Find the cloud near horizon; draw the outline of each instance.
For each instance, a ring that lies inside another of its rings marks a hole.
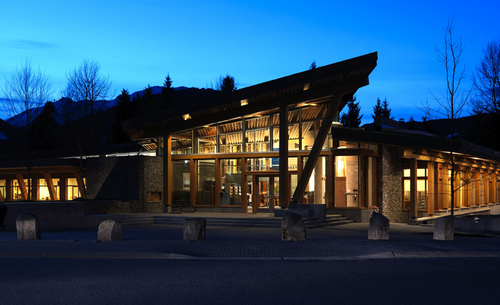
[[[38,49],[55,48],[57,45],[51,43],[39,41],[31,40],[15,39],[17,40],[10,40],[9,45],[14,48],[19,49]]]

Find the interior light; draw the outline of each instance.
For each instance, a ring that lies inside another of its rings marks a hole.
[[[310,89],[310,83],[306,83],[303,88],[304,92],[305,91]]]
[[[184,120],[188,120],[192,118],[191,117],[189,114],[186,114],[182,116]]]
[[[245,106],[248,105],[248,100],[246,99],[244,99],[240,101],[241,105],[241,106]]]

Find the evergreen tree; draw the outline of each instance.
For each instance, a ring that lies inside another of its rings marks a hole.
[[[227,74],[225,77],[221,76],[219,78],[216,85],[216,90],[223,92],[231,92],[237,90],[237,85],[234,77]]]
[[[34,150],[42,150],[51,149],[55,148],[57,144],[56,138],[56,133],[59,125],[55,119],[56,114],[55,105],[51,102],[47,102],[39,116],[35,118],[31,127],[31,136],[33,137],[32,141]]]
[[[394,120],[394,117],[391,117],[391,110],[388,105],[387,99],[384,99],[383,103],[379,98],[377,98],[377,102],[373,109],[374,115],[373,113],[372,117],[375,121],[375,118],[378,116],[388,118]]]
[[[126,135],[122,130],[121,125],[121,121],[128,119],[133,117],[132,106],[132,101],[131,103],[129,92],[124,88],[121,93],[118,97],[117,105],[115,109],[115,115],[113,125],[113,133],[112,138],[115,143],[121,143],[128,142],[129,138]]]
[[[155,96],[153,94],[152,88],[148,83],[148,87],[144,89],[142,94],[137,96],[136,103],[137,109],[138,116],[150,114],[156,112],[159,108],[156,102]]]
[[[348,101],[347,105],[348,107],[348,111],[343,113],[341,117],[341,122],[344,126],[349,127],[359,127],[361,123],[361,119],[363,115],[360,116],[360,108],[359,103],[355,103],[356,99],[354,96],[352,99]]]
[[[412,118],[414,117],[410,117],[410,119],[408,121],[408,129],[411,130],[415,130],[416,128],[416,124],[414,119]]]
[[[391,117],[391,110],[388,106],[387,98],[386,100],[385,98],[382,104],[382,116],[386,118],[393,119],[395,118],[393,117]]]
[[[165,109],[173,105],[174,103],[174,90],[172,86],[172,81],[169,75],[170,74],[168,74],[164,82],[162,89],[161,95],[162,99],[162,104],[160,108]]]
[[[379,98],[377,98],[377,102],[373,109],[374,114],[372,116],[373,120],[374,118],[374,121],[377,116],[381,116],[383,115],[383,111],[382,104]]]

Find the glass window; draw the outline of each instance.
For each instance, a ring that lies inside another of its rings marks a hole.
[[[2,196],[3,199],[6,200],[6,189],[7,181],[4,179],[0,179],[0,192]]]
[[[17,179],[14,179],[12,182],[12,188],[13,200],[23,200],[21,188],[19,184]],[[24,183],[26,187],[26,191],[28,191],[28,180],[26,179],[24,179]],[[32,198],[33,191],[32,190],[32,179],[30,179],[30,185],[31,195],[30,197]]]
[[[81,195],[78,186],[77,179],[75,178],[69,178],[67,179],[66,194],[66,200],[73,200],[81,197]],[[86,180],[84,177],[83,182],[84,180],[84,184],[86,184]]]
[[[202,154],[215,153],[216,153],[216,134],[217,130],[216,127],[206,127],[195,130],[195,142],[198,148],[198,153]]]
[[[243,138],[242,132],[243,122],[241,121],[237,121],[232,123],[222,124],[218,126],[219,134],[219,152],[224,152],[228,153],[237,152],[242,152]]]
[[[221,160],[222,172],[222,184],[221,205],[241,205],[241,159],[225,159]]]
[[[190,201],[190,187],[191,183],[190,178],[190,160],[176,160],[172,161],[173,171],[173,191],[172,195],[173,200],[183,200]]]
[[[39,179],[39,192],[38,197],[39,195],[39,200],[51,200],[49,189],[49,188],[45,179]],[[59,179],[55,177],[52,181],[55,191],[56,198],[53,200],[59,200]]]
[[[192,131],[186,131],[188,132],[184,132],[172,134],[171,138],[172,154],[191,154],[192,152]]]
[[[197,205],[215,205],[215,160],[197,160]]]

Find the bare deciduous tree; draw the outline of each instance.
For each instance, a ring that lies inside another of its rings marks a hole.
[[[109,76],[102,76],[100,73],[100,65],[94,61],[84,60],[79,68],[75,69],[69,73],[67,77],[68,83],[65,92],[66,97],[70,98],[79,105],[76,110],[78,113],[78,117],[87,117],[93,115],[102,108],[103,101],[109,97],[110,90],[112,83],[109,79]]]
[[[4,93],[6,97],[4,101],[4,108],[14,120],[14,125],[25,130],[25,143],[27,158],[27,178],[28,180],[26,201],[31,199],[31,171],[32,163],[33,133],[37,131],[32,128],[33,123],[41,110],[43,105],[52,97],[51,84],[47,76],[39,68],[35,69],[32,64],[30,59],[26,59],[23,65],[14,71],[10,78],[5,81]]]
[[[448,25],[444,28],[445,32],[443,41],[440,47],[436,45],[435,50],[438,59],[446,73],[446,89],[444,93],[438,96],[431,93],[438,106],[437,109],[432,107],[427,103],[423,105],[422,110],[426,113],[426,117],[435,118],[444,118],[449,119],[451,125],[450,131],[451,145],[450,149],[449,160],[451,167],[450,191],[451,201],[451,215],[454,215],[454,195],[462,186],[456,183],[459,178],[459,171],[456,170],[456,162],[454,154],[454,145],[456,141],[455,127],[456,119],[460,117],[462,112],[467,104],[471,93],[471,89],[464,91],[461,86],[463,81],[466,77],[465,68],[462,64],[462,56],[464,49],[461,36],[456,39],[453,35],[454,28],[453,19],[448,20]]]
[[[72,71],[67,76],[68,83],[63,95],[69,98],[63,108],[64,110],[63,116],[74,121],[71,125],[73,127],[70,133],[72,141],[76,142],[80,156],[80,174],[81,184],[83,187],[83,148],[89,146],[93,139],[98,138],[96,130],[96,124],[95,115],[104,107],[106,100],[109,96],[112,83],[109,79],[109,76],[102,76],[100,72],[100,65],[94,61],[84,60],[80,66]],[[86,197],[84,192],[81,196]]]
[[[473,111],[476,114],[483,113],[496,114],[500,114],[500,40],[496,40],[489,43],[483,52],[483,57],[473,76],[473,85],[475,93],[475,97],[472,101]]]

